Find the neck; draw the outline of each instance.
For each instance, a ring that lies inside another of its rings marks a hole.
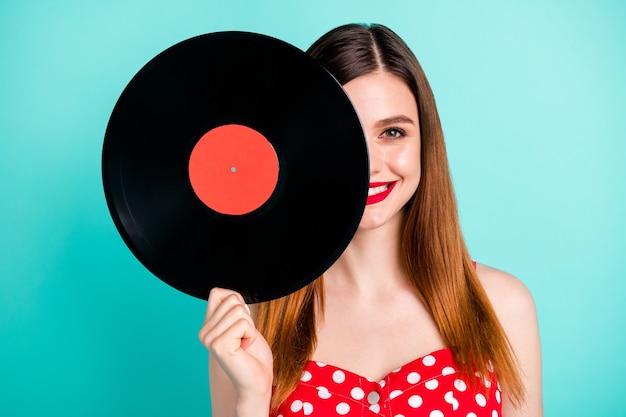
[[[405,287],[407,283],[400,260],[400,227],[399,222],[391,222],[380,227],[373,229],[359,229],[342,255],[325,273],[325,289],[340,294],[377,298],[386,293],[397,291],[399,286]]]

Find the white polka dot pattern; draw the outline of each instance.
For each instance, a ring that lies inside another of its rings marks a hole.
[[[389,398],[392,399],[393,399],[402,394],[402,391],[400,390],[395,390],[391,392],[390,391]]]
[[[423,402],[422,398],[418,395],[413,395],[408,399],[408,403],[411,408],[420,408]]]
[[[322,399],[328,399],[333,395],[329,392],[328,388],[322,386],[318,386],[320,387],[317,387],[318,392],[318,396]]]
[[[360,400],[364,398],[365,397],[365,393],[364,392],[361,388],[357,387],[356,387],[351,390],[351,396],[356,400]]]
[[[336,410],[337,414],[341,415],[345,415],[349,413],[350,411],[350,407],[347,403],[343,402],[341,402],[336,406]]]
[[[449,391],[444,395],[444,399],[448,404],[452,405],[452,410],[455,411],[459,408],[459,403],[457,399],[453,397],[455,396],[454,395],[453,391]]]
[[[422,359],[422,363],[426,366],[433,366],[436,362],[435,358],[431,355],[427,355]]]
[[[419,381],[421,377],[420,377],[419,373],[415,372],[412,372],[408,374],[407,378],[407,382],[410,384],[415,384]]]
[[[416,415],[432,417],[501,417],[501,391],[494,374],[486,376],[474,375],[469,376],[458,371],[451,350],[446,348],[431,353],[415,360],[391,372],[384,378],[378,381],[373,381],[344,369],[326,363],[309,361],[303,371],[298,387],[270,417],[323,417],[336,415],[350,417],[407,417]]]
[[[485,407],[487,401],[484,395],[479,393],[480,394],[476,394],[475,399],[477,404],[481,407]]]
[[[343,383],[345,380],[345,374],[344,372],[340,370],[336,370],[333,374],[332,377],[333,381],[338,384]]]
[[[466,384],[463,380],[458,379],[454,381],[454,386],[458,391],[463,392],[467,389],[467,385]]]

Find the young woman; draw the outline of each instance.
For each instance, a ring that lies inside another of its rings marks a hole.
[[[502,271],[473,262],[463,241],[439,118],[430,86],[414,54],[394,32],[382,25],[350,24],[331,30],[312,45],[308,52],[337,78],[352,101],[364,129],[370,160],[370,186],[367,204],[357,232],[341,257],[317,280],[300,291],[280,299],[248,307],[239,293],[215,288],[209,296],[206,320],[198,336],[209,351],[209,368],[213,416],[392,416],[470,416],[542,416],[541,360],[538,327],[533,299],[521,281]]]

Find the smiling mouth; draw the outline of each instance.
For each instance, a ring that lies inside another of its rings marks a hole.
[[[368,191],[368,195],[366,205],[374,204],[384,200],[391,192],[397,182],[393,182],[385,183],[371,183]]]
[[[391,183],[390,183],[383,185],[369,188],[368,193],[368,197],[376,195],[381,193],[385,191],[390,187]]]

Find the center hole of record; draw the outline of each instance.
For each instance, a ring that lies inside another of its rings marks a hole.
[[[252,212],[264,204],[271,196],[277,186],[279,169],[278,157],[271,143],[259,132],[249,127],[237,124],[228,124],[211,129],[202,136],[192,150],[189,161],[189,176],[192,188],[197,196],[205,205],[219,213],[233,215],[242,215]]]

